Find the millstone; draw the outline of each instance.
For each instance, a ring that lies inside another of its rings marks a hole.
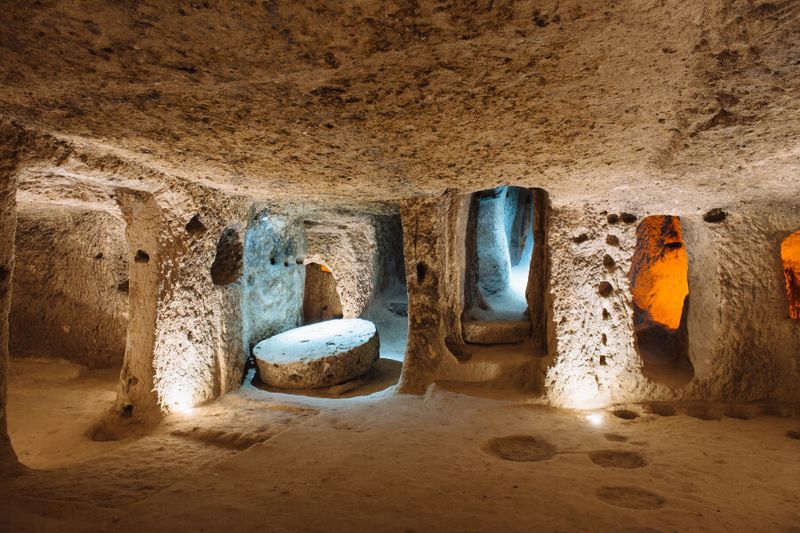
[[[379,357],[379,338],[374,323],[361,319],[340,319],[321,322],[293,329],[259,342],[253,352],[257,363],[261,380],[268,385],[290,389],[308,389],[332,386],[355,378],[365,373]]]

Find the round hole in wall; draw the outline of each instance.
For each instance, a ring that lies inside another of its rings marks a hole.
[[[613,291],[613,286],[608,281],[602,281],[598,286],[598,293],[604,297],[608,297]]]
[[[427,266],[422,262],[418,262],[416,266],[417,282],[421,284],[425,280],[427,273]]]
[[[705,222],[712,223],[718,223],[724,221],[727,216],[727,214],[723,209],[719,208],[713,208],[704,214],[703,218]]]
[[[207,231],[206,227],[200,219],[200,214],[195,214],[189,221],[185,226],[185,230],[192,236],[198,236],[203,234]]]
[[[148,253],[143,250],[139,249],[136,253],[134,259],[135,263],[148,263],[150,259],[150,257]]]

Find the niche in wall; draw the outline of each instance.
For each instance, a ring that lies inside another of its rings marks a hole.
[[[686,319],[689,302],[688,271],[688,261],[679,217],[666,215],[653,215],[645,218],[638,227],[636,246],[629,275],[634,301],[634,325],[637,349],[641,358],[644,373],[652,379],[673,387],[682,386],[691,380],[694,374],[693,367],[688,357],[688,340]]]
[[[303,305],[303,320],[305,324],[309,324],[343,317],[341,300],[337,290],[336,280],[332,272],[327,266],[317,263],[308,263],[306,267],[305,283]]]
[[[783,240],[781,246],[781,259],[784,272],[785,284],[785,288],[788,301],[788,310],[790,318],[800,321],[800,229]]]

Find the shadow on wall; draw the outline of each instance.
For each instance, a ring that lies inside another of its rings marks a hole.
[[[689,301],[688,274],[688,260],[679,217],[664,215],[646,217],[637,228],[637,242],[629,274],[634,302],[634,325],[637,347],[643,366],[643,373],[651,379],[672,387],[680,387],[693,379],[694,369],[688,357],[687,312]]]
[[[785,280],[785,285],[788,302],[788,312],[791,319],[800,320],[800,230],[785,238],[781,245],[781,260],[783,265]]]
[[[120,216],[107,211],[61,206],[45,207],[20,204],[16,236],[17,257],[9,322],[10,337],[9,342],[11,355],[62,358],[94,368],[107,368],[122,364],[126,343],[129,307],[129,277],[125,225]]]

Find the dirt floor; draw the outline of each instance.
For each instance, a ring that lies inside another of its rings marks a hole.
[[[552,409],[517,400],[478,398],[432,386],[425,396],[396,395],[390,388],[371,396],[335,399],[279,395],[248,386],[207,406],[171,416],[149,435],[115,442],[94,442],[84,435],[112,397],[113,377],[102,378],[60,362],[13,362],[9,402],[10,434],[23,461],[34,468],[0,487],[0,531],[36,531],[460,531],[600,530],[604,531],[743,530],[797,531],[800,520],[799,420],[758,414],[759,408],[684,405],[673,415],[671,406],[630,406],[616,415],[610,411],[591,413]]]

